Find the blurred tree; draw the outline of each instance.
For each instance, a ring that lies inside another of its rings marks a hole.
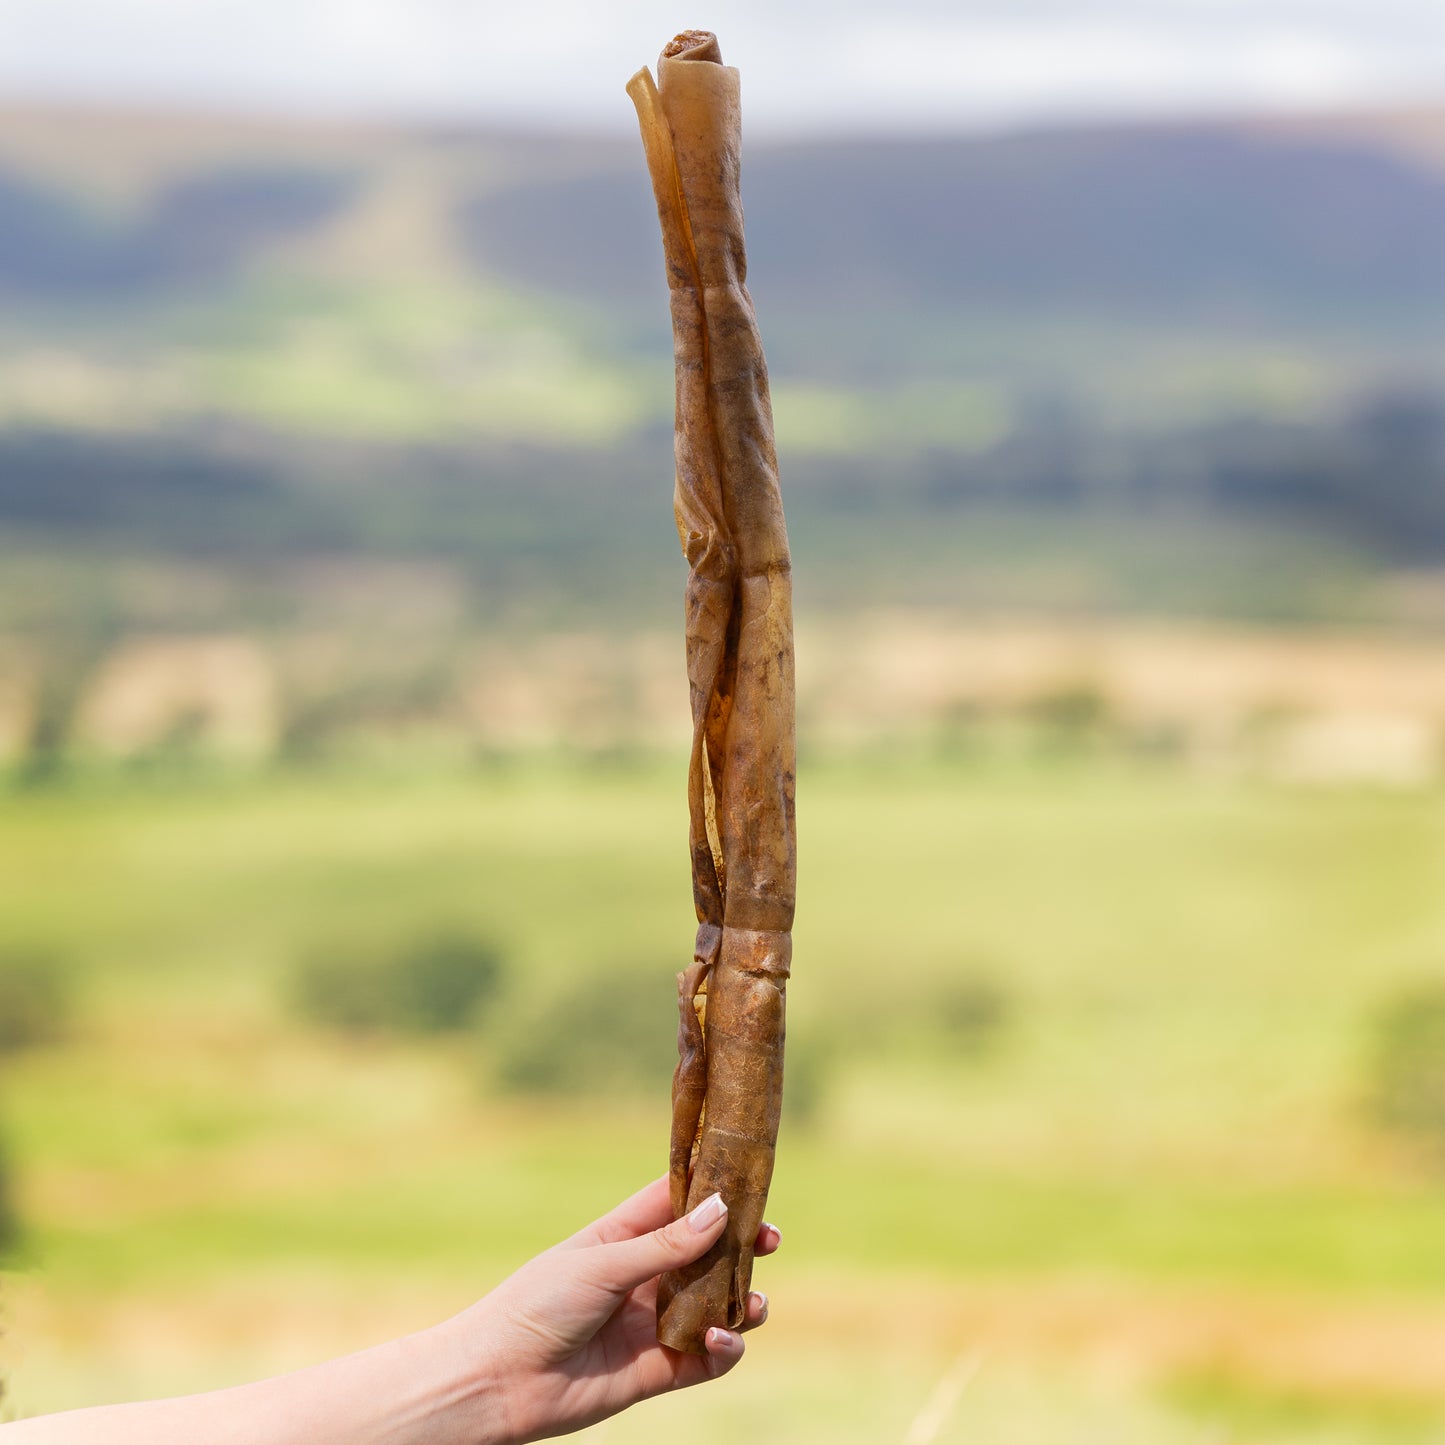
[[[1044,746],[1061,751],[1073,751],[1097,744],[1106,738],[1112,723],[1112,711],[1109,700],[1098,684],[1086,677],[1074,680],[1064,680],[1029,700],[1024,710],[1025,717],[1037,730]]]
[[[304,1018],[339,1031],[358,1034],[392,1032],[428,1035],[459,1031],[471,1026],[501,988],[505,972],[502,951],[492,942],[464,933],[428,934],[386,952],[370,952],[336,944],[301,961],[292,984],[293,1001]]]
[[[14,1202],[14,1174],[9,1152],[4,1140],[0,1136],[0,1263],[4,1262],[13,1252],[19,1240],[20,1232],[18,1216]],[[3,1381],[0,1381],[0,1394],[3,1394]]]
[[[1368,1112],[1380,1125],[1422,1147],[1438,1163],[1445,1166],[1445,980],[1430,980],[1404,988],[1379,1010],[1373,1024],[1367,1083]]]
[[[58,960],[50,956],[26,953],[0,954],[0,1055],[49,1043],[62,1036],[70,1016],[71,998],[68,978]]]
[[[784,1130],[809,1132],[817,1127],[823,1115],[832,1082],[834,1055],[827,1037],[815,1028],[790,1026],[785,1046],[782,1121]]]
[[[18,772],[18,782],[32,787],[50,781],[63,769],[72,725],[85,691],[103,657],[115,640],[116,630],[110,618],[94,614],[51,632],[46,638],[30,726]]]
[[[965,976],[946,979],[939,984],[930,1002],[934,1016],[952,1045],[965,1055],[979,1055],[996,1043],[1012,1013],[1012,1001],[1002,986],[993,979],[980,976]]]
[[[496,995],[504,978],[501,951],[487,941],[457,933],[423,939],[395,961],[397,1022],[405,1030],[420,1033],[436,1033],[458,1029],[475,1022],[481,1007]]]
[[[547,1003],[526,1026],[513,1029],[501,1047],[497,1076],[504,1087],[525,1093],[560,1094],[649,1092],[666,1099],[675,1062],[676,994],[672,973],[666,969],[614,971],[606,968],[589,973]]]

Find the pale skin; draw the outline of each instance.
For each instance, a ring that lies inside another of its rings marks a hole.
[[[743,1357],[743,1340],[728,1329],[708,1330],[705,1356],[681,1354],[660,1346],[655,1339],[657,1276],[699,1258],[720,1236],[727,1210],[717,1195],[672,1222],[666,1178],[655,1181],[573,1236],[533,1259],[467,1310],[433,1328],[297,1372],[206,1394],[50,1415],[0,1426],[2,1445],[314,1445],[515,1445],[577,1431],[654,1395],[719,1378]],[[771,1254],[781,1241],[777,1228],[764,1223],[757,1238],[757,1254]],[[766,1320],[767,1298],[755,1292],[748,1297],[748,1328]]]

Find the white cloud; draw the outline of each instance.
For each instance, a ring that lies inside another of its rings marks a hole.
[[[1346,104],[1445,94],[1445,3],[1428,0],[895,0],[889,9],[852,0],[712,0],[707,18],[745,72],[750,122],[758,130],[978,124],[1063,115]],[[629,125],[621,85],[638,64],[651,60],[680,18],[675,0],[541,0],[518,7],[468,0],[0,0],[0,92],[14,96],[502,120],[534,124]]]

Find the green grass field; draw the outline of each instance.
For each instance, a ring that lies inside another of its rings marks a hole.
[[[774,1312],[743,1370],[707,1396],[662,1401],[593,1432],[599,1440],[900,1440],[950,1368],[970,1378],[936,1438],[963,1441],[1430,1441],[1445,1436],[1445,1183],[1366,1114],[1372,1018],[1403,986],[1445,972],[1445,817],[1433,792],[1295,791],[1103,761],[817,763],[800,778],[800,891],[790,1045],[798,1107],[785,1125],[771,1211],[788,1238],[760,1275]],[[661,1169],[666,1142],[666,1059],[641,1091],[530,1097],[498,1086],[508,1047],[569,1024],[563,1001],[595,975],[618,976],[669,1038],[673,975],[691,943],[680,763],[599,768],[541,761],[463,774],[309,775],[80,784],[0,798],[0,954],[46,956],[71,982],[74,1012],[62,1041],[0,1057],[0,1112],[25,1230],[19,1269],[8,1277],[1,1349],[15,1412],[225,1383],[365,1343],[458,1309],[512,1266]],[[305,956],[401,944],[442,926],[495,939],[507,961],[505,990],[473,1033],[431,1040],[331,1035],[296,1016],[290,980]]]

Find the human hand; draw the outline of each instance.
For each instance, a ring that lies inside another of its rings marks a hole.
[[[673,1222],[666,1178],[655,1181],[583,1230],[529,1262],[452,1323],[468,1332],[487,1357],[492,1376],[493,1404],[501,1407],[507,1441],[533,1441],[581,1429],[648,1397],[722,1376],[743,1356],[743,1341],[737,1333],[719,1328],[707,1331],[705,1356],[677,1353],[656,1342],[657,1276],[699,1258],[721,1235],[728,1214],[720,1196],[705,1202],[684,1219]],[[762,1324],[767,1316],[767,1297],[754,1291],[748,1296],[746,1329]],[[755,1242],[757,1255],[771,1254],[781,1242],[778,1229],[764,1223]]]
[[[722,1233],[727,1214],[717,1197],[673,1223],[666,1180],[660,1179],[569,1239],[529,1262],[474,1306],[439,1326],[303,1370],[212,1393],[56,1414],[0,1426],[4,1439],[43,1445],[187,1445],[199,1439],[218,1445],[307,1445],[318,1438],[351,1445],[513,1445],[575,1431],[653,1395],[719,1377],[743,1356],[742,1339],[727,1329],[708,1330],[705,1356],[676,1353],[656,1342],[657,1275],[700,1258]],[[765,1295],[748,1297],[745,1329],[764,1323],[768,1311]],[[764,1223],[756,1239],[756,1254],[770,1255],[781,1243],[777,1229]]]

